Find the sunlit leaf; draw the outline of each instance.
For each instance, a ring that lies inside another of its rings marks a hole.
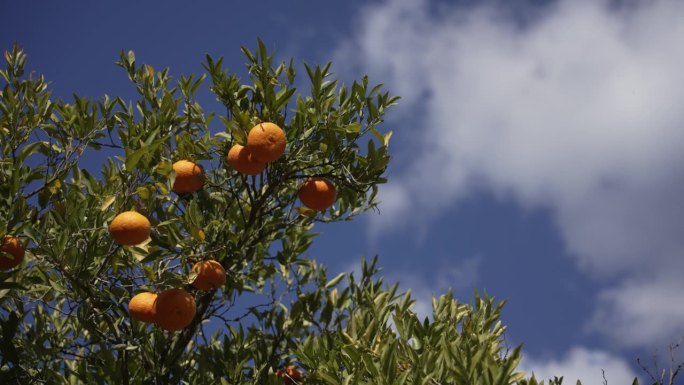
[[[199,241],[204,241],[205,239],[205,233],[202,229],[198,228],[193,228],[192,230],[192,234],[193,238]]]
[[[106,196],[100,207],[101,212],[102,211],[106,211],[116,200],[116,196],[112,195],[107,197]]]

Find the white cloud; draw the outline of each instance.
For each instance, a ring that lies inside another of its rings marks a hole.
[[[397,129],[398,134],[411,135],[412,154],[420,154],[416,159],[402,159],[410,166],[394,177],[381,193],[381,215],[373,217],[372,230],[375,235],[402,226],[423,227],[476,188],[488,189],[523,206],[550,208],[567,248],[582,270],[596,278],[622,278],[622,284],[600,293],[597,311],[593,328],[627,346],[680,336],[684,328],[684,316],[672,320],[673,312],[659,306],[629,306],[633,294],[652,293],[657,301],[669,301],[673,308],[684,308],[684,296],[674,295],[682,289],[663,276],[684,276],[684,109],[680,103],[684,98],[684,22],[684,2],[673,0],[634,1],[617,8],[612,1],[564,0],[549,4],[531,23],[522,25],[496,6],[444,8],[436,16],[427,0],[389,0],[363,8],[357,36],[338,49],[339,57],[358,58],[358,65],[405,99],[400,113],[409,117],[420,106],[422,127]],[[615,335],[616,330],[649,330],[649,337]],[[617,322],[628,319],[635,324],[615,329]],[[413,221],[400,220],[410,215]]]
[[[684,308],[681,304],[681,297],[684,292],[684,282],[681,275],[668,275],[652,281],[640,281],[633,279],[627,280],[617,287],[609,289],[601,293],[595,314],[589,328],[603,332],[622,344],[630,347],[653,346],[664,347],[677,341],[667,333],[662,333],[672,330],[679,331],[679,336],[684,336],[684,328],[681,323],[684,318]]]
[[[636,375],[624,360],[609,353],[599,350],[593,350],[582,347],[572,347],[562,359],[558,360],[554,359],[524,358],[520,368],[530,375],[533,373],[538,380],[547,380],[562,376],[564,384],[574,385],[577,380],[581,381],[583,385],[598,385],[604,383],[604,374],[609,385],[631,384]]]

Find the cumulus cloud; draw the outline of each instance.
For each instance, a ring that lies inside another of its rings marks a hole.
[[[594,350],[583,347],[573,347],[561,360],[553,359],[524,358],[520,368],[530,375],[534,374],[537,379],[546,381],[555,377],[564,377],[563,383],[573,384],[579,379],[584,385],[597,384],[604,384],[604,379],[610,384],[630,384],[637,376],[625,361],[619,357],[600,350]]]
[[[375,234],[402,226],[424,226],[476,188],[484,188],[524,206],[549,208],[568,251],[582,270],[598,279],[619,279],[622,283],[601,293],[592,328],[629,346],[648,342],[650,338],[674,338],[684,334],[684,316],[654,303],[671,303],[671,308],[684,309],[681,280],[666,278],[684,275],[684,110],[680,105],[684,97],[684,22],[684,3],[676,0],[632,1],[619,4],[609,1],[558,1],[543,7],[533,19],[522,22],[497,6],[454,7],[435,10],[428,0],[389,0],[364,7],[355,37],[338,48],[338,56],[358,58],[357,65],[385,81],[404,100],[402,113],[408,117],[420,107],[422,126],[412,131],[412,154],[419,154],[381,190],[382,215],[372,218],[371,230]],[[617,331],[650,330],[647,337],[616,338]],[[646,294],[656,296],[653,303],[647,303]],[[400,220],[410,213],[413,222]],[[633,306],[634,296],[644,300]]]
[[[684,292],[684,283],[679,275],[670,274],[651,281],[643,281],[634,278],[626,280],[616,287],[608,289],[601,293],[598,300],[597,309],[591,321],[587,326],[591,330],[597,330],[606,334],[613,339],[628,347],[655,346],[665,347],[677,340],[668,331],[681,331],[681,325],[684,318],[684,306],[681,306],[681,297]]]

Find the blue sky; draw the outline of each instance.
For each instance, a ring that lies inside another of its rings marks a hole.
[[[0,7],[0,42],[4,50],[16,40],[28,51],[30,68],[47,76],[57,97],[118,95],[131,99],[134,91],[115,62],[121,49],[134,50],[139,61],[170,69],[172,74],[200,73],[204,53],[225,57],[231,71],[244,71],[239,46],[253,47],[260,36],[281,58],[316,63],[331,61],[340,79],[354,79],[366,73],[404,99],[390,114],[385,128],[394,131],[389,182],[381,191],[381,214],[371,213],[354,222],[316,227],[322,233],[309,253],[336,271],[355,269],[361,256],[379,255],[387,280],[397,280],[419,298],[418,311],[426,315],[430,297],[453,287],[458,297],[469,302],[474,288],[509,301],[503,313],[511,344],[525,343],[524,367],[544,376],[582,377],[586,384],[601,383],[601,368],[611,384],[625,383],[635,375],[645,377],[634,362],[637,356],[647,359],[684,335],[684,108],[684,71],[684,3],[676,0],[631,1],[585,0],[529,1],[454,1],[400,0],[323,2],[299,0],[248,2],[207,1],[193,7],[187,2],[83,2],[4,2]],[[205,87],[202,103],[206,111],[221,109]]]

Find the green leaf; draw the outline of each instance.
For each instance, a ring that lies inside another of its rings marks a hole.
[[[173,170],[172,164],[171,162],[166,160],[161,160],[155,167],[155,172],[163,176],[168,176]]]
[[[194,239],[201,242],[205,240],[206,236],[204,231],[200,228],[196,227],[193,227],[191,232]]]
[[[325,288],[328,289],[335,286],[346,276],[346,272],[342,272],[332,279],[326,283]]]
[[[361,128],[361,124],[359,123],[353,123],[343,128],[343,131],[350,134],[356,134],[360,132]]]
[[[382,143],[383,141],[383,136],[375,127],[371,126],[370,125],[369,129],[372,134]]]
[[[384,350],[381,359],[382,368],[386,378],[394,379],[396,376],[396,370],[397,366],[396,359],[396,353],[398,342],[398,340],[394,340],[390,346],[384,346]]]
[[[22,148],[20,152],[18,157],[20,162],[21,162],[25,161],[28,157],[37,151],[39,147],[45,145],[41,142],[34,142],[28,144]]]
[[[127,171],[133,171],[135,167],[139,162],[141,158],[149,152],[149,149],[146,147],[141,147],[126,157],[125,163],[125,167]]]
[[[413,337],[408,339],[407,343],[409,346],[410,347],[415,350],[419,350],[422,349],[423,345],[420,339],[415,337]]]
[[[306,207],[296,207],[295,210],[301,215],[307,217],[312,217],[316,216],[317,212],[317,211],[314,210]]]
[[[58,281],[54,279],[50,279],[49,282],[49,283],[55,291],[60,292],[60,293],[65,291],[65,288]]]
[[[149,249],[147,245],[148,245],[150,241],[148,238],[148,240],[139,245],[133,246],[125,246],[126,249],[128,249],[137,261],[140,262],[144,261],[148,256],[149,252]]]
[[[276,110],[280,110],[284,108],[296,90],[295,88],[287,89],[284,88],[276,94],[276,107],[275,105]]]
[[[258,52],[260,57],[262,61],[266,59],[268,57],[267,53],[267,49],[263,41],[259,38],[258,39]]]
[[[187,208],[186,218],[187,218],[190,224],[199,229],[200,229],[203,223],[203,219],[202,221],[203,216],[198,204],[196,200],[192,200],[189,204]]]
[[[315,377],[322,379],[326,384],[335,385],[339,385],[339,381],[334,377],[324,372],[320,371],[318,373],[317,371]]]
[[[150,198],[150,191],[147,187],[143,186],[141,186],[136,189],[136,193],[141,199],[146,200]]]

